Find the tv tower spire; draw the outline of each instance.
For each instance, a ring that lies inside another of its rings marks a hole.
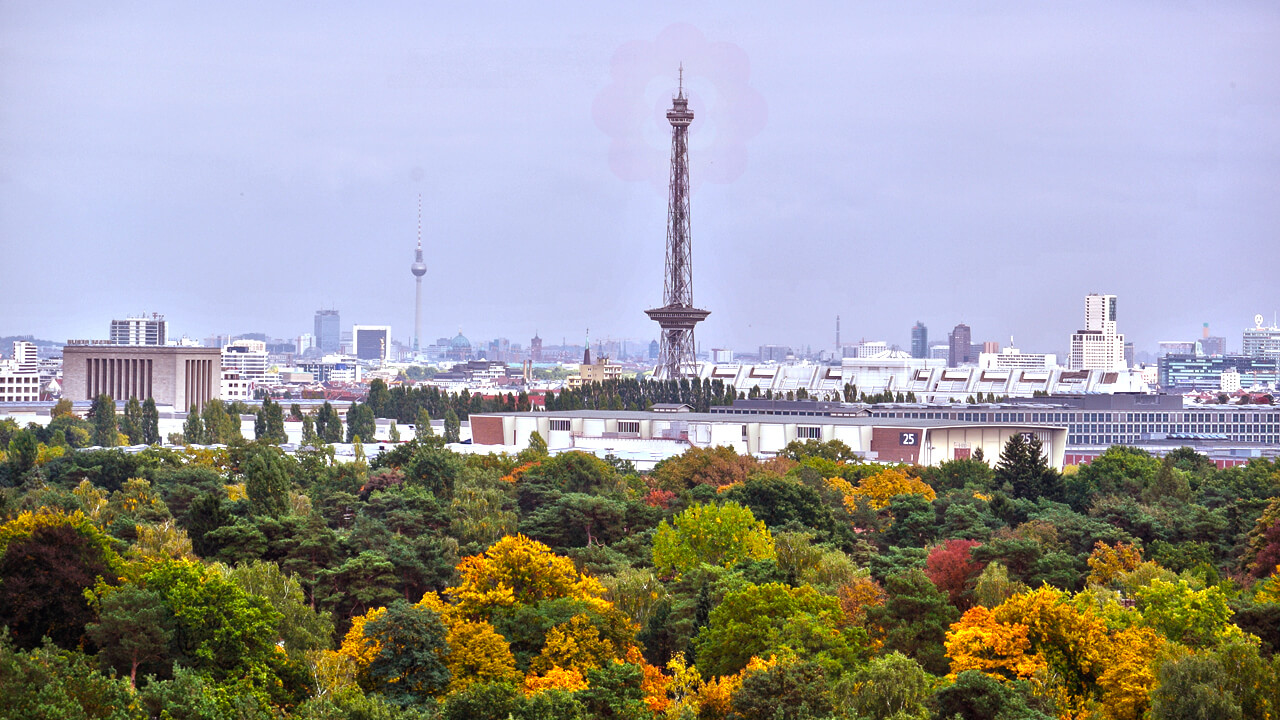
[[[418,203],[418,230],[417,245],[415,253],[415,259],[411,267],[411,272],[415,277],[416,290],[415,295],[415,312],[414,331],[412,348],[415,353],[419,351],[419,346],[421,330],[422,277],[426,274],[427,268],[424,262],[421,239],[422,235],[422,201],[421,194],[419,194]]]
[[[673,129],[672,142],[663,306],[645,311],[647,315],[661,326],[659,358],[654,374],[655,379],[672,379],[697,374],[694,326],[709,315],[710,311],[694,308],[692,294],[690,207],[689,203],[688,128],[694,116],[683,93],[683,69],[681,64],[678,93],[666,115]]]

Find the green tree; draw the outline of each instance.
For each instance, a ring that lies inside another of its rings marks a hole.
[[[391,420],[388,431],[388,440],[392,443],[399,443],[401,440],[401,436],[397,427],[396,420]]]
[[[457,414],[450,408],[446,413],[444,419],[444,438],[446,443],[458,443],[461,441],[460,436],[460,421]]]
[[[99,582],[116,583],[119,559],[110,546],[111,540],[83,515],[50,512],[37,515],[24,514],[0,527],[0,625],[7,626],[9,634],[20,647],[35,648],[46,635],[61,647],[70,648],[79,644],[86,624],[95,618],[83,594]]]
[[[386,608],[385,612],[364,625],[364,634],[379,648],[367,670],[371,686],[393,703],[403,706],[415,705],[432,696],[439,694],[449,685],[450,673],[443,660],[448,648],[445,641],[446,632],[440,617],[430,609],[411,605],[401,599]]]
[[[957,675],[954,683],[937,690],[932,699],[937,710],[935,717],[951,720],[958,718],[962,720],[1053,720],[1053,716],[1029,707],[1026,698],[1017,688],[1025,688],[1026,683],[1004,683],[978,670],[967,670]]]
[[[1045,496],[1056,498],[1060,492],[1060,479],[1057,471],[1050,467],[1044,454],[1042,444],[1038,437],[1031,433],[1029,441],[1025,439],[1022,433],[1014,433],[1005,444],[995,469],[994,478],[997,485],[1010,484],[1013,497],[1035,499]]]
[[[149,445],[158,444],[161,440],[159,429],[159,413],[155,402],[153,398],[148,397],[142,407],[142,442]]]
[[[342,421],[338,413],[327,400],[316,415],[316,432],[322,442],[330,444],[342,442]]]
[[[373,410],[366,404],[353,403],[347,412],[347,429],[346,438],[348,443],[353,442],[357,436],[366,442],[376,442],[376,421]]]
[[[961,615],[950,603],[946,594],[938,589],[922,570],[912,569],[889,577],[885,580],[886,602],[867,611],[867,618],[878,630],[886,650],[896,650],[916,659],[928,671],[934,674],[946,674],[948,667],[944,645],[945,634],[952,623]]]
[[[207,402],[201,414],[207,443],[216,444],[229,444],[234,441],[242,438],[240,418],[238,414],[234,415],[228,412],[227,406],[219,398],[213,398]]]
[[[283,515],[288,511],[290,482],[286,458],[275,447],[255,446],[251,451],[243,466],[246,486],[246,495],[255,514],[276,517]]]
[[[1234,682],[1228,673],[1215,658],[1198,655],[1190,655],[1164,664],[1158,668],[1157,683],[1151,694],[1151,717],[1155,720],[1177,720],[1192,719],[1215,720],[1238,720],[1244,717],[1239,700],[1227,689]]]
[[[856,635],[842,632],[843,616],[838,598],[820,593],[809,585],[793,588],[781,583],[747,584],[742,589],[727,593],[722,601],[710,613],[707,627],[696,637],[695,646],[698,667],[706,674],[730,675],[745,667],[752,656],[767,657],[772,654],[798,653],[801,657],[823,655],[841,663],[853,663],[862,651],[862,643]]]
[[[117,445],[118,432],[114,401],[109,395],[101,394],[94,399],[90,412],[91,419],[93,426],[92,441],[94,445],[105,447],[113,447]]]
[[[282,662],[275,643],[280,616],[264,598],[246,592],[215,568],[206,567],[195,561],[169,561],[159,565],[142,577],[142,586],[161,595],[175,619],[174,654],[183,664],[206,673],[217,683],[243,683],[261,692],[279,684],[278,670]]]
[[[762,521],[757,520],[750,510],[735,502],[728,502],[722,505],[695,504],[676,516],[671,525],[664,520],[659,525],[653,540],[653,558],[656,568],[664,575],[684,573],[702,563],[729,567],[742,560],[774,558],[775,551],[771,533]]]
[[[15,650],[9,637],[0,633],[0,689],[4,690],[0,704],[0,713],[4,718],[50,720],[68,718],[90,718],[108,720],[136,720],[140,717],[129,710],[133,700],[128,683],[101,672],[90,657],[78,650],[62,650],[49,642],[28,652]]]
[[[822,666],[813,662],[781,662],[772,667],[747,675],[741,686],[732,696],[733,717],[745,720],[815,720],[829,717],[832,707],[826,691],[826,676]]]
[[[276,563],[258,560],[238,565],[231,570],[229,576],[231,580],[248,593],[266,599],[279,615],[276,633],[283,643],[285,649],[291,656],[300,657],[310,650],[327,649],[330,645],[334,628],[331,616],[326,612],[317,612],[308,602],[301,584],[295,574],[283,572]]]
[[[136,396],[131,396],[126,403],[123,413],[120,417],[119,424],[119,431],[125,435],[131,445],[144,444],[142,421],[142,408]]]
[[[128,584],[116,590],[109,591],[102,599],[98,622],[86,625],[87,634],[100,649],[100,656],[104,662],[123,673],[127,667],[131,687],[136,687],[138,670],[143,663],[162,660],[167,656],[173,632],[174,619],[160,594],[133,584]]]
[[[932,692],[934,680],[916,661],[895,651],[872,660],[866,665],[842,679],[833,692],[842,708],[849,716],[871,720],[907,720],[911,718],[927,718],[930,714],[925,704]]]
[[[303,446],[313,447],[320,443],[320,438],[317,432],[315,424],[315,420],[312,415],[308,414],[303,417],[302,424],[302,435],[301,442]]]
[[[190,408],[183,429],[183,438],[186,443],[191,444],[205,444],[207,440],[205,433],[204,426],[197,406],[193,404]]]
[[[16,474],[20,476],[33,468],[38,457],[39,451],[39,444],[34,433],[26,430],[20,430],[13,434],[8,443],[9,462]]]
[[[419,410],[416,417],[415,432],[415,439],[421,439],[433,434],[433,430],[431,424],[431,416],[425,407]]]

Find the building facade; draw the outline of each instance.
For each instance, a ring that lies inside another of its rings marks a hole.
[[[122,320],[112,320],[110,325],[109,336],[111,343],[118,345],[139,346],[164,346],[167,341],[167,322],[163,315],[153,313],[151,316],[130,317]]]
[[[957,325],[949,335],[948,340],[949,351],[948,356],[948,367],[954,367],[972,363],[974,358],[972,350],[971,337],[971,329],[965,324],[961,323]]]
[[[11,358],[0,361],[0,402],[34,402],[40,400],[41,384],[37,347],[32,343],[24,341],[15,341]]]
[[[1244,330],[1242,341],[1242,354],[1249,357],[1270,358],[1280,358],[1280,328],[1274,327],[1263,327],[1259,315],[1257,327]]]
[[[1280,388],[1280,357],[1268,358],[1239,355],[1211,356],[1179,355],[1166,355],[1158,359],[1158,383],[1161,391],[1219,390],[1222,373],[1230,369],[1236,369],[1242,387],[1248,388],[1257,385],[1265,385],[1273,389]]]
[[[269,366],[269,355],[264,341],[252,340],[237,340],[222,348],[222,368],[231,370],[241,378],[260,378],[266,374]]]
[[[375,362],[384,363],[388,361],[390,356],[391,338],[389,326],[354,325],[352,331],[354,347],[353,353],[358,359]]]
[[[88,401],[103,393],[120,402],[134,396],[140,401],[152,399],[159,405],[167,405],[183,411],[193,405],[202,408],[209,400],[219,397],[222,361],[219,348],[86,345],[67,345],[63,350],[64,396],[74,401]]]
[[[314,330],[315,344],[322,354],[339,352],[341,343],[340,316],[338,310],[320,310],[315,313]]]
[[[841,441],[869,460],[935,465],[948,460],[972,457],[979,448],[989,463],[994,463],[1008,439],[1015,434],[1040,438],[1047,462],[1059,469],[1063,466],[1067,432],[1064,427],[1027,422],[997,421],[952,422],[935,419],[889,420],[875,418],[776,414],[768,415],[678,412],[586,411],[474,414],[470,420],[473,444],[527,447],[532,432],[538,432],[552,450],[580,450],[593,453],[642,454],[656,460],[680,454],[690,447],[729,446],[739,453],[770,457],[782,451],[790,441]]]
[[[911,354],[913,358],[925,358],[929,356],[928,335],[927,328],[920,320],[911,329]]]
[[[1117,299],[1115,295],[1090,294],[1085,297],[1085,326],[1071,336],[1070,343],[1069,367],[1074,370],[1094,370],[1117,371],[1125,368],[1124,335],[1117,332]]]

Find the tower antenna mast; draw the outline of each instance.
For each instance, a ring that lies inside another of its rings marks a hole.
[[[709,315],[710,311],[694,308],[692,293],[691,246],[688,151],[688,128],[695,117],[683,92],[683,68],[680,64],[678,92],[666,116],[672,127],[672,141],[663,306],[645,311],[661,328],[659,357],[654,373],[655,379],[671,379],[696,375],[697,367],[694,326]]]

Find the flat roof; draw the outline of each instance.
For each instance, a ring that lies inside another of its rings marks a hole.
[[[824,424],[850,426],[871,426],[925,428],[968,428],[986,426],[1043,427],[1066,430],[1065,426],[1053,423],[977,421],[960,421],[941,419],[914,419],[809,415],[722,413],[703,413],[697,412],[673,413],[642,411],[592,410],[473,413],[473,416],[484,416],[574,419],[648,420],[729,424],[753,423],[776,424],[792,423],[801,424]]]

